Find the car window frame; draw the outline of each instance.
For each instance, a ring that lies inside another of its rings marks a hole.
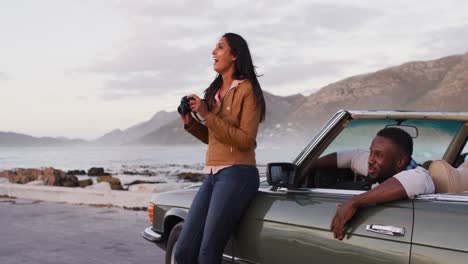
[[[372,116],[365,112],[348,111],[342,110],[337,112],[323,128],[319,132],[308,145],[297,157],[293,162],[298,166],[298,173],[307,173],[307,164],[312,159],[317,159],[336,138],[347,126],[352,120],[360,120],[365,119],[378,120],[382,118],[378,115]],[[463,118],[450,117],[446,119],[439,117],[430,118],[431,116],[422,118],[409,115],[406,119],[419,119],[460,121],[463,125],[461,129],[454,135],[445,152],[442,159],[453,165],[457,156],[456,154],[461,152],[465,146],[460,144],[460,140],[467,140],[468,136],[468,122]],[[281,188],[273,192],[282,192],[281,189],[286,189],[285,194],[289,192],[294,192],[309,193],[315,189],[314,193],[348,195],[352,195],[354,194],[348,192],[361,192],[354,195],[366,192],[366,191],[340,189],[304,188]],[[397,119],[398,116],[387,115],[385,119]],[[464,113],[459,113],[459,115],[463,116]],[[445,113],[438,113],[443,116]],[[302,190],[300,189],[307,189],[308,191]],[[418,115],[421,113],[416,113],[414,114]],[[334,190],[331,192],[328,190]]]
[[[432,194],[418,195],[412,199],[414,199],[415,200],[430,201],[434,201],[455,202],[459,202],[468,203],[468,192],[466,192],[462,194],[456,193],[438,193]]]
[[[468,137],[468,122],[464,122],[461,120],[459,121],[463,122],[463,126],[453,138],[446,151],[442,159],[453,166],[457,158],[461,153],[467,142],[466,141]]]

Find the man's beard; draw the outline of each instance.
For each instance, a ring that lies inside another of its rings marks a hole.
[[[379,183],[380,184],[386,180],[390,178],[396,174],[396,172],[383,173],[381,172],[377,175],[373,175],[369,174],[367,178],[366,176],[367,179],[366,179],[369,184]]]

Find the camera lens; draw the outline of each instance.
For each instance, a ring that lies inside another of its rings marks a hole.
[[[191,111],[190,107],[189,102],[190,99],[186,96],[184,96],[181,100],[181,102],[177,109],[180,115],[185,115]]]

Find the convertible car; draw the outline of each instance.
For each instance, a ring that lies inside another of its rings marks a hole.
[[[225,249],[223,257],[225,263],[265,263],[269,264],[316,263],[468,263],[468,191],[468,163],[467,159],[468,113],[414,112],[388,111],[342,111],[336,113],[292,162],[269,163],[267,167],[267,181],[262,182],[257,194]],[[428,169],[436,188],[436,194],[416,196],[415,198],[362,208],[346,225],[346,236],[342,241],[335,239],[329,227],[337,205],[367,190],[364,178],[347,169],[332,169],[314,170],[310,168],[311,162],[332,152],[354,148],[368,149],[378,130],[392,125],[405,130],[413,137],[414,143],[413,159],[420,165]],[[148,210],[151,226],[142,232],[143,237],[166,250],[166,263],[175,263],[173,258],[174,248],[197,188],[191,188],[159,194],[151,201]],[[298,178],[307,179],[298,184]]]

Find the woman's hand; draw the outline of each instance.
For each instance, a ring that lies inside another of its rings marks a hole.
[[[206,103],[196,95],[191,95],[191,96],[193,99],[189,101],[190,109],[191,107],[192,112],[197,113],[204,118],[209,112]]]
[[[184,124],[184,125],[191,126],[194,121],[194,119],[191,114],[190,112],[185,115],[182,115],[180,116]]]

